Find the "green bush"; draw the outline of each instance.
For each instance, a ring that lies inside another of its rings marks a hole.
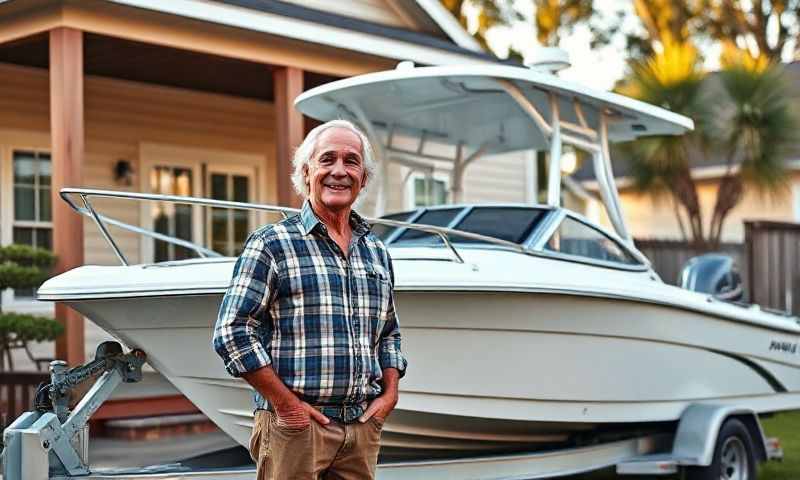
[[[21,342],[35,342],[52,341],[64,332],[64,326],[52,319],[28,314],[4,313],[0,315],[0,343],[12,345]]]
[[[11,350],[18,348],[24,349],[31,360],[35,361],[28,347],[29,342],[52,341],[62,334],[64,329],[62,325],[53,319],[26,314],[10,313],[4,313],[0,307],[0,371],[7,367],[13,369]],[[55,263],[55,256],[49,251],[24,245],[11,245],[0,248],[0,292],[8,288],[24,289],[37,287],[49,277],[51,268]]]

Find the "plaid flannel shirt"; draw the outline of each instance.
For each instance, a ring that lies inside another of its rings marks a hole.
[[[221,304],[212,343],[233,377],[270,365],[290,390],[312,405],[351,405],[347,420],[360,416],[368,401],[381,394],[382,368],[396,368],[403,376],[407,363],[401,351],[401,336],[395,310],[393,294],[394,276],[390,257],[384,244],[369,231],[369,225],[354,212],[350,215],[353,233],[348,256],[344,255],[306,201],[299,215],[259,229],[251,234],[234,268],[232,282]],[[264,399],[256,394],[256,408],[262,408]]]

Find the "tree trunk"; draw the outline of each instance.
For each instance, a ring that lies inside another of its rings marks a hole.
[[[742,180],[739,175],[733,174],[728,174],[720,181],[710,227],[709,240],[709,246],[715,249],[719,247],[724,222],[730,211],[740,203],[743,197],[744,190]]]

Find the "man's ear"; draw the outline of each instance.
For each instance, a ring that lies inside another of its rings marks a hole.
[[[367,185],[369,178],[367,174],[367,173],[366,169],[362,175],[362,176],[361,188],[363,189]]]
[[[307,163],[305,164],[304,164],[302,168],[302,172],[304,183],[308,189],[309,187],[310,189],[309,174],[309,168]]]

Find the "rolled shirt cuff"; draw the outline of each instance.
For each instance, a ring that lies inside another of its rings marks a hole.
[[[271,358],[260,344],[256,344],[252,349],[242,352],[238,352],[238,355],[231,355],[228,361],[226,362],[225,367],[229,374],[234,377],[239,377],[246,373],[254,371],[269,365],[272,363]]]
[[[401,353],[396,351],[384,351],[380,356],[379,361],[381,369],[394,368],[398,370],[400,379],[405,375],[407,365],[407,361]]]

